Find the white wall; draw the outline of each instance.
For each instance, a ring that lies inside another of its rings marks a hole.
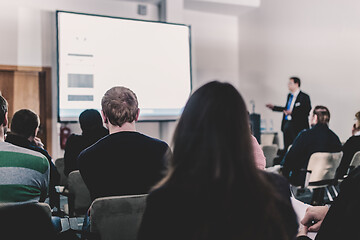
[[[238,85],[239,72],[238,39],[238,21],[236,16],[229,16],[210,13],[199,12],[199,11],[186,10],[184,13],[184,19],[185,23],[191,25],[192,50],[193,72],[193,90],[212,80],[217,80],[229,82],[237,87]]]
[[[145,17],[137,14],[137,3],[133,1],[89,0],[13,0],[0,2],[0,30],[1,34],[0,45],[0,64],[9,65],[44,66],[51,66],[53,90],[52,94],[53,114],[53,158],[63,157],[63,152],[59,146],[59,133],[60,125],[57,121],[57,92],[56,87],[57,83],[56,54],[56,43],[55,10],[62,10],[123,17],[153,20],[160,20],[160,11],[157,5],[148,4],[148,13]],[[238,24],[237,17],[193,11],[183,9],[182,0],[167,0],[166,11],[166,21],[184,23],[192,26],[192,52],[193,74],[193,88],[196,89],[204,83],[214,79],[231,82],[236,86],[239,72],[238,65]],[[160,138],[171,144],[172,135],[177,122],[160,123],[142,122],[137,124],[137,130],[153,137]],[[69,124],[70,129],[77,134],[81,132],[78,124]]]
[[[298,75],[302,80],[302,89],[310,95],[313,106],[321,104],[327,106],[331,113],[330,128],[335,131],[343,142],[350,136],[355,113],[360,110],[359,80],[360,74],[359,64],[360,60],[360,2],[356,0],[320,0],[316,1],[308,0],[272,0],[270,1],[263,1],[260,7],[239,17],[239,63],[240,89],[247,102],[254,99],[256,103],[256,109],[268,122],[273,119],[275,130],[280,131],[281,114],[272,112],[266,109],[264,105],[269,102],[276,104],[284,105],[286,100],[288,76]],[[282,143],[282,136],[279,137]]]
[[[55,10],[61,10],[106,15],[133,18],[152,20],[159,20],[159,11],[157,5],[147,4],[148,14],[145,16],[137,14],[137,3],[133,2],[104,0],[100,1],[90,0],[34,0],[30,1],[24,0],[14,0],[10,1],[0,1],[0,30],[1,34],[0,45],[0,64],[9,65],[38,66],[50,66],[52,69],[52,80],[53,90],[52,94],[53,116],[53,147],[52,158],[63,157],[63,151],[60,150],[59,143],[59,134],[60,124],[57,123],[57,89],[56,39]],[[155,137],[159,137],[158,130],[159,126],[155,123],[147,123],[139,129],[147,134]],[[80,133],[79,125],[70,124],[69,126],[75,133]]]

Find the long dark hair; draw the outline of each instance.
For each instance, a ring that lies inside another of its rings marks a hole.
[[[203,222],[199,222],[199,228],[190,239],[210,239],[214,232],[223,229],[224,239],[275,239],[280,240],[289,239],[286,233],[284,222],[277,209],[276,203],[283,201],[285,206],[290,204],[282,200],[256,167],[254,162],[247,110],[243,99],[239,93],[231,84],[214,81],[204,85],[194,92],[187,102],[174,134],[173,143],[173,156],[170,162],[168,174],[155,188],[162,186],[175,187],[194,194],[199,193],[199,197],[204,198],[206,203],[200,207],[205,208],[214,215],[204,216]]]

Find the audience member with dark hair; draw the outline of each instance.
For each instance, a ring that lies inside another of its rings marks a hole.
[[[49,162],[50,168],[49,196],[49,202],[51,207],[57,207],[58,210],[60,210],[60,195],[56,191],[54,186],[59,185],[60,175],[57,170],[53,162],[52,163],[52,158],[49,154],[43,147],[43,145],[40,139],[36,137],[40,126],[40,121],[38,115],[32,111],[28,109],[21,109],[14,114],[12,120],[10,127],[11,131],[12,132],[8,133],[5,141],[14,145],[25,148],[35,151],[39,152],[45,156]]]
[[[138,236],[138,240],[153,239],[161,240],[166,239],[250,239],[254,240],[275,239],[279,240],[295,238],[298,226],[295,214],[290,202],[290,196],[289,185],[283,177],[258,170],[255,165],[252,147],[252,143],[245,103],[237,90],[231,84],[214,81],[204,85],[192,94],[185,107],[174,134],[174,149],[167,175],[154,189],[148,196],[146,206]]]
[[[340,152],[342,145],[337,135],[333,131],[329,129],[330,113],[327,107],[323,106],[316,106],[312,112],[310,120],[311,129],[302,131],[293,142],[292,146],[286,154],[282,163],[283,164],[282,173],[285,177],[289,179],[290,183],[296,186],[300,186],[304,185],[307,166],[311,155],[316,152]],[[314,205],[322,204],[324,190],[320,188],[314,192],[312,203]]]
[[[43,201],[46,199],[48,191],[50,169],[48,161],[44,155],[38,152],[14,145],[4,141],[4,134],[6,131],[8,121],[7,102],[1,95],[0,97],[0,202],[17,203],[23,203]]]
[[[281,129],[283,133],[284,143],[284,148],[280,156],[281,159],[288,149],[288,148],[293,142],[297,135],[304,129],[308,129],[309,127],[308,118],[311,107],[310,96],[300,90],[301,83],[300,78],[296,77],[289,77],[288,88],[290,92],[287,97],[286,103],[284,107],[280,106],[275,106],[272,104],[266,104],[266,107],[274,111],[283,112],[283,116],[282,120]]]
[[[329,129],[330,113],[326,107],[322,106],[316,106],[312,112],[310,119],[311,129],[302,131],[297,137],[289,150],[286,154],[283,160],[283,165],[282,172],[284,176],[288,178],[293,185],[300,186],[305,182],[305,172],[301,169],[306,169],[311,155],[316,152],[337,152],[341,151],[341,143],[337,135]]]
[[[356,120],[352,128],[352,135],[345,143],[342,148],[343,154],[343,156],[340,164],[336,172],[336,179],[342,179],[348,172],[349,166],[353,157],[356,152],[360,151],[360,111],[355,114]]]
[[[78,170],[77,161],[78,155],[85,149],[95,143],[100,139],[109,134],[109,131],[103,126],[103,122],[100,114],[97,110],[93,109],[87,109],[82,112],[79,117],[79,121],[82,132],[82,135],[73,134],[68,138],[66,143],[64,157],[64,173],[67,177],[71,171]]]

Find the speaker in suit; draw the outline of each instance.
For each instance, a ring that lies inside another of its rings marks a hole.
[[[309,113],[311,109],[311,103],[309,95],[301,91],[300,90],[300,79],[296,77],[293,77],[289,79],[288,87],[291,93],[288,94],[286,102],[284,107],[280,106],[275,106],[271,104],[267,104],[266,106],[274,111],[283,112],[283,116],[282,120],[281,129],[283,133],[284,141],[284,153],[293,142],[297,135],[304,129],[308,129],[309,127],[308,119]]]

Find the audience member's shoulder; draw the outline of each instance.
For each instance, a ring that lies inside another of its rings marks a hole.
[[[143,138],[145,140],[149,142],[152,142],[153,144],[162,145],[168,147],[168,144],[165,142],[159,139],[148,136],[138,132],[136,133]]]
[[[265,177],[274,187],[276,189],[284,196],[288,197],[291,195],[289,186],[290,187],[289,183],[287,179],[281,175],[273,173],[270,173],[265,171],[261,171],[265,176]]]
[[[17,146],[13,144],[5,142],[4,142],[0,144],[2,144],[2,148],[1,146],[0,151],[4,151],[20,153],[34,156],[42,158],[45,158],[45,156],[39,152],[29,149]]]
[[[276,184],[276,183],[288,185],[288,182],[286,178],[279,174],[269,172],[265,171],[261,171],[261,172],[265,177],[268,180]]]
[[[354,136],[352,136],[349,138],[348,139],[345,143],[345,144],[354,143],[358,143],[359,142],[360,143],[360,135],[356,136],[352,135]],[[360,149],[360,144],[359,146]]]
[[[49,167],[49,163],[46,157],[42,153],[32,150],[14,145],[6,142],[2,142],[0,145],[0,151],[5,151],[11,154],[13,158],[19,159],[26,163],[26,164],[30,166],[30,165],[34,167],[39,168],[38,170],[42,172],[46,171]]]
[[[184,192],[177,188],[171,188],[164,185],[149,192],[148,197],[148,201],[152,201],[163,202],[167,203],[172,200],[175,199],[180,199],[185,195],[187,195]]]
[[[310,128],[308,129],[304,129],[299,132],[297,136],[297,137],[301,137],[299,136],[303,137],[306,136],[310,134],[312,134],[313,130],[314,129]]]

